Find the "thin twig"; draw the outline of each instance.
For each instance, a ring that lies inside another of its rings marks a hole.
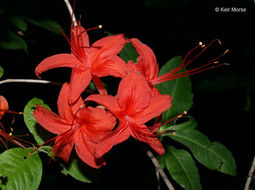
[[[62,84],[58,82],[54,82],[46,80],[32,79],[7,79],[0,81],[0,86],[1,84],[10,83],[36,83],[47,84],[58,85],[62,85]]]
[[[165,183],[169,190],[175,190],[173,186],[163,170],[160,166],[157,160],[151,151],[145,147],[144,147],[147,154],[152,161],[156,169],[156,170],[160,175]]]
[[[68,0],[64,0],[65,3],[67,7],[72,20],[73,26],[76,27],[77,25],[76,19],[74,14],[73,9],[69,1]]]
[[[247,180],[245,186],[244,190],[249,190],[249,188],[253,174],[253,173],[255,169],[255,154],[253,160],[253,161],[249,172]]]

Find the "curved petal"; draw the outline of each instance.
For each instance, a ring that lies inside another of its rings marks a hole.
[[[125,123],[120,123],[120,125],[110,134],[104,138],[100,140],[97,147],[96,146],[95,156],[96,158],[100,158],[101,157],[106,153],[111,150],[111,149],[113,146],[123,142],[127,140],[130,136],[130,130]]]
[[[84,101],[92,101],[96,102],[101,105],[105,107],[106,108],[117,117],[118,117],[120,113],[121,115],[121,108],[120,108],[116,98],[112,96],[108,95],[104,95],[94,94],[96,95],[91,95]]]
[[[83,70],[73,69],[72,72],[70,82],[70,87],[71,93],[69,101],[69,104],[74,105],[72,104],[76,103],[80,96],[82,92],[86,89],[90,82],[92,78],[91,74],[90,74],[89,70]]]
[[[71,111],[70,106],[68,103],[68,102],[70,95],[70,91],[69,84],[67,83],[65,83],[62,87],[60,92],[59,95],[57,103],[58,107],[58,110],[60,117],[64,118],[66,121],[71,122],[73,118],[73,115]]]
[[[121,80],[118,91],[117,98],[118,102],[120,106],[123,110],[126,110],[126,113],[131,116],[132,115],[144,108],[148,106],[150,99],[151,91],[150,93],[150,88],[148,84],[143,75],[140,74],[135,71],[133,71]]]
[[[135,121],[141,124],[145,123],[155,117],[158,116],[171,107],[172,100],[171,96],[167,95],[160,95],[152,97],[151,98],[150,103],[148,107],[142,110],[136,114],[133,118]]]
[[[140,65],[135,63],[131,61],[128,61],[126,65],[126,72],[129,73],[133,71],[136,71],[144,75],[145,75],[145,71]]]
[[[80,113],[79,122],[82,126],[87,136],[87,138],[91,139],[92,141],[97,143],[97,141],[108,135],[110,133],[111,133],[116,123],[115,117],[113,115],[106,111],[102,108],[99,107],[95,108],[91,107],[87,107],[89,108],[81,109],[79,113]]]
[[[153,135],[152,131],[151,131],[146,127],[148,126],[142,125],[137,125],[139,126],[139,130],[133,127],[130,127],[131,131],[132,131],[131,134],[134,138],[142,142],[144,142],[151,146],[159,155],[163,155],[165,152],[164,148],[159,139],[154,135]],[[148,135],[143,135],[146,134]]]
[[[73,130],[69,130],[65,132],[64,133],[57,136],[53,147],[54,153],[56,157],[60,157],[62,159],[66,162],[68,162],[69,158],[73,148],[74,144],[74,136],[73,136],[75,131]]]
[[[38,78],[40,74],[48,70],[56,68],[63,67],[75,68],[82,67],[82,63],[72,54],[68,54],[64,53],[63,54],[59,54],[51,56],[46,58],[36,67],[35,72],[37,76]]]
[[[105,161],[102,158],[98,163],[95,155],[95,147],[96,145],[86,140],[86,137],[83,132],[80,132],[79,136],[78,134],[76,140],[76,144],[75,149],[77,154],[83,162],[84,162],[90,166],[94,168],[99,168],[103,165],[106,165]]]
[[[144,44],[137,39],[135,38],[130,39],[130,41],[135,48],[139,56],[138,59],[138,65],[145,71],[142,73],[145,73],[145,78],[149,81],[153,79],[158,76],[158,72],[159,70],[155,55],[151,48],[148,46]]]
[[[87,49],[88,54],[92,57],[98,58],[96,57],[102,58],[107,56],[114,55],[118,54],[126,43],[126,41],[124,37],[124,34],[117,34],[119,35],[114,35],[105,37],[99,40],[92,44],[91,48]]]
[[[70,123],[69,123],[65,120],[56,114],[49,110],[43,107],[43,106],[38,105],[33,113],[33,114],[37,122],[44,128],[52,133],[57,134],[63,133],[69,129],[70,129]]]
[[[0,120],[1,120],[3,116],[9,109],[8,103],[4,96],[0,96]]]
[[[85,106],[84,102],[83,102],[82,98],[79,98],[77,102],[73,105],[70,105],[68,102],[71,94],[69,85],[70,84],[66,83],[62,86],[62,88],[60,92],[57,104],[58,104],[58,110],[60,117],[64,118],[67,121],[71,123],[72,123],[75,114],[79,114],[77,113],[76,113],[80,108]]]
[[[99,77],[110,76],[119,77],[123,78],[126,74],[125,69],[126,66],[125,61],[116,55],[112,55],[105,58],[101,59],[97,62],[93,63],[91,67],[91,73]]]

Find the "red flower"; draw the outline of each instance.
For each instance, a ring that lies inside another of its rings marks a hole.
[[[155,85],[160,83],[194,74],[217,67],[224,65],[229,65],[225,63],[219,63],[218,59],[222,57],[222,56],[229,51],[227,50],[219,56],[211,60],[205,64],[195,68],[181,72],[183,68],[187,67],[189,65],[194,61],[209,47],[214,43],[217,42],[220,44],[222,43],[218,40],[213,40],[209,45],[205,46],[201,42],[187,53],[182,62],[179,66],[172,70],[166,73],[161,76],[158,76],[159,71],[157,61],[155,55],[150,47],[142,43],[136,38],[133,38],[129,40],[135,48],[138,54],[138,58],[137,63],[133,63],[132,61],[128,61],[126,69],[128,73],[135,70],[143,74],[152,89],[152,94],[155,95],[159,94],[158,90],[155,87]],[[192,58],[188,59],[191,53],[199,47],[204,48]]]
[[[76,102],[80,95],[86,88],[90,82],[93,77],[102,77],[110,75],[116,77],[123,77],[125,74],[125,62],[119,57],[117,55],[125,44],[127,42],[122,34],[105,37],[97,41],[90,46],[89,43],[89,38],[87,33],[85,29],[78,23],[77,27],[71,26],[71,41],[69,42],[71,47],[71,54],[65,53],[54,55],[45,59],[37,66],[35,71],[38,78],[40,74],[50,69],[61,67],[67,67],[72,68],[72,72],[70,82],[71,94],[70,98],[69,103],[72,104]]]
[[[101,108],[85,107],[84,103],[80,97],[75,104],[71,106],[67,103],[71,93],[68,83],[65,83],[62,88],[59,96],[58,103],[58,107],[59,115],[58,115],[47,109],[39,105],[38,105],[34,112],[34,116],[38,123],[47,130],[57,135],[53,149],[55,156],[62,158],[66,162],[69,160],[70,154],[74,146],[78,156],[86,163],[92,167],[98,168],[105,164],[104,160],[95,159],[95,151],[98,145],[97,144],[98,141],[111,132],[115,125],[115,118],[108,112]]]
[[[0,94],[0,120],[1,120],[3,116],[9,109],[8,103],[4,96],[1,96]]]
[[[96,151],[97,155],[95,156],[100,157],[112,148],[113,145],[120,143],[132,136],[138,140],[149,144],[155,151],[161,155],[164,154],[164,149],[161,143],[158,138],[154,135],[154,131],[147,127],[145,123],[157,116],[158,116],[168,109],[171,105],[171,97],[168,95],[163,95],[151,96],[150,88],[148,84],[143,75],[139,74],[135,71],[130,73],[121,80],[118,91],[116,97],[111,96],[107,95],[90,95],[85,101],[94,101],[104,106],[109,111],[114,114],[119,121],[119,125],[111,134],[104,138],[101,142],[102,146],[98,147]]]

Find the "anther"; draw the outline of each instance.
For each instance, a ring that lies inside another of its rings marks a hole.
[[[10,131],[9,136],[12,136],[12,132],[11,133]]]
[[[218,62],[220,61],[216,61],[212,63],[217,64],[220,63]]]
[[[84,105],[82,105],[81,104],[80,109],[84,108]]]
[[[98,25],[97,28],[98,29],[102,29],[104,27],[102,25]]]
[[[186,115],[187,113],[187,111],[182,112]]]
[[[201,46],[204,44],[200,41],[199,44]]]
[[[223,65],[229,66],[231,64],[229,63],[223,63]]]
[[[223,54],[223,55],[229,52],[229,49],[227,49]]]
[[[222,44],[220,40],[218,38],[217,40],[220,45]]]
[[[176,133],[174,132],[173,131],[173,135],[176,136]]]

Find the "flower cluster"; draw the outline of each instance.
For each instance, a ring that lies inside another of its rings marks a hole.
[[[65,53],[54,55],[45,59],[37,66],[35,71],[37,76],[50,69],[61,67],[68,67],[72,69],[70,82],[63,85],[58,98],[58,115],[49,110],[39,105],[37,105],[33,115],[40,125],[52,133],[57,134],[53,148],[54,154],[67,162],[69,159],[72,149],[75,148],[77,155],[86,163],[92,167],[98,168],[106,164],[102,156],[114,146],[126,140],[131,136],[140,141],[147,143],[160,155],[164,154],[164,149],[160,141],[155,135],[159,125],[156,122],[154,126],[147,127],[145,123],[160,115],[165,111],[171,107],[171,97],[168,95],[161,95],[155,87],[153,81],[158,76],[158,65],[153,51],[147,46],[143,44],[137,39],[126,40],[123,34],[108,36],[97,41],[90,46],[87,31],[79,24],[71,27],[71,40],[68,41],[71,47],[71,53]],[[139,54],[137,64],[130,61],[126,64],[118,55],[118,54],[127,42],[131,42]],[[106,90],[99,77],[111,76],[121,78],[116,96],[108,95]],[[81,94],[88,86],[91,81],[93,81],[98,90],[99,94],[93,94],[89,96],[84,100],[81,98]],[[86,106],[85,103],[89,101],[93,101],[101,105],[96,107]]]
[[[45,59],[37,66],[35,71],[37,76],[50,69],[62,67],[67,67],[72,69],[70,82],[63,85],[58,98],[58,115],[49,110],[39,105],[37,105],[33,115],[40,125],[52,133],[57,134],[53,148],[54,154],[67,162],[74,147],[77,154],[85,163],[97,169],[106,163],[102,156],[110,150],[113,146],[126,140],[131,136],[136,139],[146,143],[160,155],[164,154],[165,150],[156,135],[160,125],[160,119],[156,119],[154,126],[147,126],[146,123],[155,118],[160,118],[163,112],[169,109],[171,106],[172,99],[170,95],[162,95],[155,87],[156,84],[196,73],[211,68],[203,68],[215,62],[215,59],[201,67],[189,71],[179,72],[193,61],[193,59],[187,60],[188,55],[197,48],[205,45],[200,44],[191,50],[184,59],[180,66],[159,77],[159,67],[152,49],[135,38],[127,39],[122,34],[109,36],[103,38],[90,45],[87,31],[78,22],[77,26],[71,26],[71,37],[70,41],[67,39],[71,47],[71,53],[64,53],[51,56]],[[107,91],[100,78],[100,77],[111,76],[121,78],[116,96],[108,95]],[[138,54],[137,62],[129,61],[127,63],[117,55],[122,49],[126,43],[132,43]],[[100,94],[92,94],[83,100],[81,95],[92,81]],[[96,107],[86,106],[85,103],[92,101],[100,105]],[[201,54],[206,48],[199,53]]]

